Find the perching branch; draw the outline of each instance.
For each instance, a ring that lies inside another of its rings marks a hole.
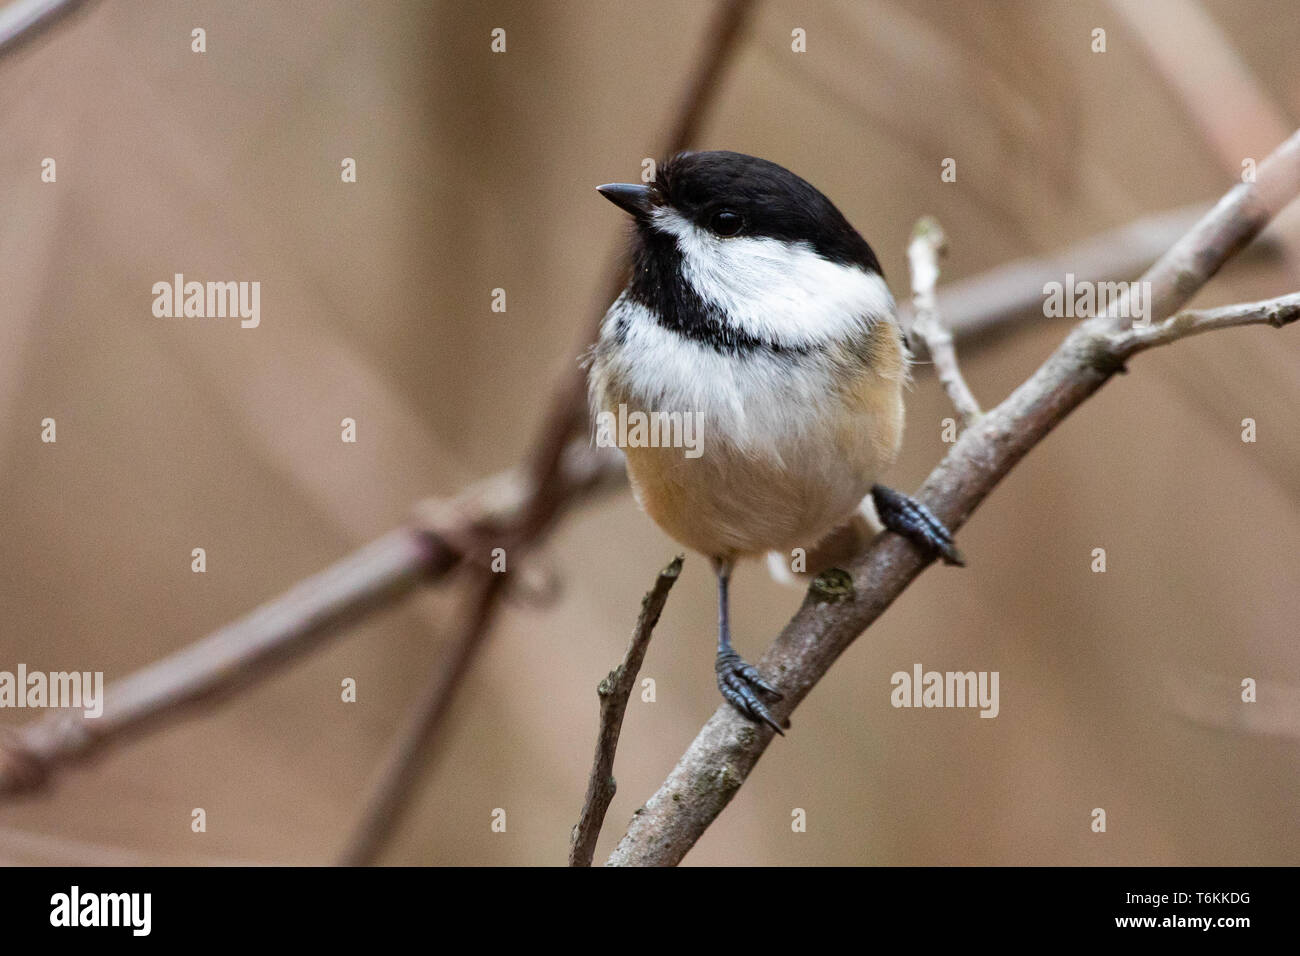
[[[684,558],[680,555],[660,572],[653,587],[644,597],[632,638],[623,662],[600,683],[597,689],[600,706],[600,723],[592,769],[580,817],[571,836],[569,866],[590,867],[605,815],[618,787],[612,772],[624,716],[652,635],[670,591],[680,574]]]
[[[1238,313],[1233,320],[1177,317],[1165,322],[1300,191],[1300,131],[1286,140],[1259,168],[1257,182],[1238,184],[1141,278],[1150,284],[1151,320],[1162,332],[1131,331],[1119,308],[1077,324],[1049,359],[1004,401],[962,434],[916,495],[950,528],[959,528],[1003,477],[1072,411],[1104,385],[1136,351],[1211,328],[1251,322],[1274,323],[1292,307],[1279,300]],[[772,708],[780,721],[806,697],[843,651],[879,616],[933,560],[897,535],[881,535],[847,567],[847,579],[816,579],[798,611],[760,661],[760,670],[773,677],[785,697]],[[716,710],[661,786],[634,818],[608,862],[612,865],[673,865],[682,859],[743,784],[774,735],[770,729],[750,721],[725,704]]]
[[[908,249],[908,256],[911,273],[915,316],[912,327],[913,337],[924,343],[933,363],[936,374],[962,420],[964,427],[971,427],[983,414],[958,365],[952,333],[943,323],[938,313],[935,290],[939,274],[939,258],[946,253],[946,237],[940,224],[931,217],[924,217],[916,223]]]

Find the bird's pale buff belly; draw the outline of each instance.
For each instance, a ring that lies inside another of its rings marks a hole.
[[[705,442],[700,458],[687,458],[681,448],[625,448],[629,475],[641,507],[675,540],[710,556],[737,557],[773,550],[809,549],[854,511],[881,470],[893,459],[902,420],[901,396],[894,398],[878,390],[876,407],[867,410],[854,403],[828,409],[822,421],[807,422],[808,429],[766,446],[761,452],[737,448],[718,436]]]

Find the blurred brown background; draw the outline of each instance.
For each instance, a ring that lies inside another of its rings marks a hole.
[[[101,2],[0,63],[0,668],[104,670],[109,681],[201,637],[404,520],[415,501],[520,461],[556,378],[568,367],[626,223],[591,187],[636,176],[669,125],[713,9],[703,2]],[[1208,335],[1142,356],[1015,470],[959,536],[969,569],[933,568],[839,662],[694,852],[689,863],[1283,864],[1300,862],[1296,812],[1300,495],[1300,334],[1255,328]],[[1173,2],[769,2],[762,3],[697,145],[759,154],[794,169],[830,195],[874,246],[896,295],[907,295],[905,239],[919,214],[936,214],[951,236],[948,282],[1227,190],[1246,156],[1261,160],[1300,120],[1300,19],[1293,0]],[[330,862],[342,847],[385,746],[426,675],[450,651],[455,592],[442,588],[366,620],[305,660],[220,705],[60,775],[52,792],[0,805],[0,862]],[[382,860],[389,863],[560,864],[582,799],[596,723],[595,684],[622,655],[641,594],[676,549],[624,494],[567,519],[546,549],[565,579],[555,606],[508,608],[455,707],[441,756]],[[719,703],[713,676],[714,582],[704,559],[691,555],[645,661],[659,701],[629,706],[603,852]],[[1001,715],[891,709],[889,675],[912,667],[1001,671]],[[262,282],[262,324],[153,318],[151,285],[174,275]],[[1043,319],[990,346],[964,349],[966,375],[986,406],[1001,400],[1058,342],[1064,327]],[[756,657],[801,599],[753,565],[738,573],[732,612],[740,651]],[[924,368],[909,399],[909,434],[889,484],[912,490],[944,452],[939,423],[951,410]],[[1233,265],[1196,300],[1208,305],[1281,294],[1299,286],[1293,244],[1279,262]],[[1240,726],[1239,681],[1261,683],[1250,726]],[[343,416],[359,421],[358,445],[338,441]],[[358,183],[340,183],[341,158],[357,158]],[[489,52],[491,28],[507,29],[507,54]],[[208,573],[190,572],[191,548],[207,548]],[[1294,211],[1273,234],[1300,244]],[[359,702],[339,701],[342,678],[358,679]],[[957,158],[958,182],[940,183],[942,158]],[[45,416],[58,420],[57,445],[38,439]],[[1092,808],[1107,809],[1108,833],[1089,831]],[[1109,572],[1090,572],[1092,548],[1107,549]],[[189,51],[193,27],[207,29],[207,54]],[[793,807],[808,810],[808,833],[791,833]],[[45,156],[57,159],[57,184],[39,182]],[[489,311],[493,288],[507,289],[508,313]],[[1258,421],[1258,444],[1239,440],[1244,417]],[[208,833],[190,832],[193,807],[206,808]],[[1092,28],[1107,29],[1107,53],[1090,52]],[[807,53],[790,52],[793,28],[807,30]],[[507,809],[508,832],[490,832],[495,807]]]

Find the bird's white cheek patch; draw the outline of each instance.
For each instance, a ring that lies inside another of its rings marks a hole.
[[[813,345],[837,342],[877,320],[893,316],[894,302],[882,278],[857,266],[837,264],[820,256],[807,243],[790,243],[767,237],[720,238],[684,219],[673,210],[660,208],[651,220],[654,228],[677,238],[684,276],[702,299],[715,306],[728,322],[755,336],[786,345]]]

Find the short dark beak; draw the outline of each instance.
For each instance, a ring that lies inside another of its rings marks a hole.
[[[642,216],[649,213],[653,205],[653,192],[651,186],[639,184],[626,184],[616,183],[598,186],[597,190],[607,199],[634,216]]]

